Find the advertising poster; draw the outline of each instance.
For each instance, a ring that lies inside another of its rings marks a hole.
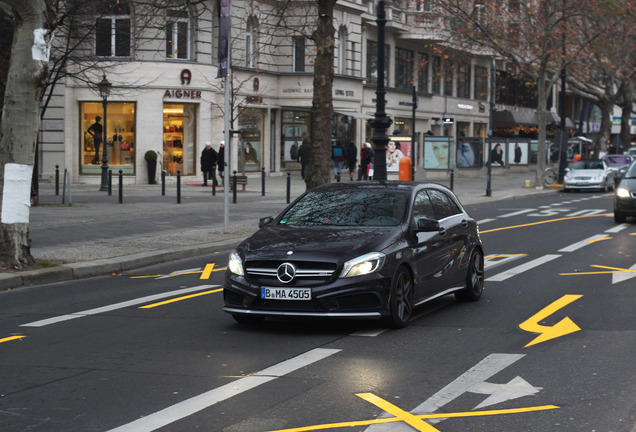
[[[509,142],[507,145],[507,153],[508,155],[507,160],[510,165],[528,165],[528,142]]]
[[[424,169],[449,169],[450,154],[451,152],[451,138],[447,137],[426,137],[424,144]]]
[[[390,141],[387,143],[386,160],[386,168],[387,172],[399,172],[399,162],[402,157],[407,157],[413,160],[412,153],[412,145],[410,137],[390,137]]]

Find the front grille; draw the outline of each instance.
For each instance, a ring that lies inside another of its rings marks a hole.
[[[269,286],[286,286],[299,287],[314,286],[326,283],[331,280],[336,269],[336,265],[333,263],[296,261],[248,261],[245,266],[246,268],[246,278],[253,284]],[[296,274],[294,279],[289,283],[285,284],[279,281],[277,277],[277,271],[279,266],[285,262],[293,264],[296,268]]]

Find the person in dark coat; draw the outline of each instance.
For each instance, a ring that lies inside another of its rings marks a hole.
[[[224,150],[225,142],[222,140],[219,145],[219,150],[217,156],[217,163],[219,174],[221,178],[221,185],[224,185],[225,163],[224,154]]]
[[[368,171],[369,167],[373,160],[373,151],[371,148],[371,143],[365,142],[362,147],[361,154],[361,166],[358,177],[358,181],[362,179],[367,180],[369,179]]]
[[[215,186],[217,182],[216,177],[215,169],[217,161],[217,153],[211,146],[211,142],[206,142],[205,147],[201,154],[200,160],[201,170],[203,174],[203,186],[207,186],[208,182],[208,179],[212,179],[212,185]]]
[[[303,180],[307,173],[307,167],[310,161],[310,156],[311,150],[308,138],[304,138],[301,145],[298,150],[298,160],[301,165],[301,176]]]
[[[346,162],[350,172],[350,180],[353,181],[357,160],[357,149],[355,145],[352,141],[349,141],[345,150],[345,156]]]

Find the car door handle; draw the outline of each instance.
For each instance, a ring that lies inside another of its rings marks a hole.
[[[461,223],[461,224],[463,227],[467,227],[468,225],[468,221],[464,219],[463,219]]]
[[[438,232],[441,236],[447,235],[446,234],[446,229],[442,227],[441,227]]]

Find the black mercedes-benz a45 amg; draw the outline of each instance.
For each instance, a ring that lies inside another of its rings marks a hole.
[[[476,221],[466,212],[452,191],[441,185],[431,183],[389,182],[334,183],[317,187],[303,194],[276,217],[260,219],[260,230],[242,242],[230,255],[224,283],[224,309],[240,322],[255,322],[267,317],[326,317],[386,319],[391,327],[406,327],[415,307],[427,301],[452,293],[461,301],[475,301],[480,298],[484,285],[484,254]]]

